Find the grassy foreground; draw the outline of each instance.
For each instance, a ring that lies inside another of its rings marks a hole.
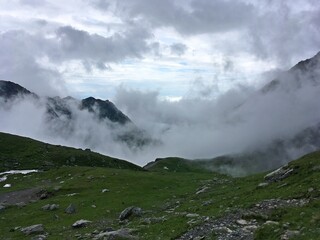
[[[290,237],[290,239],[319,239],[320,233],[320,152],[315,152],[290,163],[288,167],[294,171],[291,175],[283,179],[258,186],[261,182],[266,182],[264,178],[266,173],[239,178],[234,178],[216,173],[191,171],[179,172],[154,172],[82,166],[59,166],[46,171],[24,175],[19,174],[9,176],[6,181],[0,183],[0,196],[17,190],[37,188],[47,190],[49,198],[30,202],[25,205],[7,205],[5,209],[0,210],[0,239],[31,239],[31,236],[25,236],[18,228],[38,224],[43,224],[48,235],[48,239],[92,239],[92,233],[104,231],[108,228],[118,229],[123,228],[134,229],[133,235],[141,239],[174,239],[179,237],[190,230],[237,212],[244,210],[238,217],[249,222],[254,220],[257,227],[254,232],[254,239],[279,239],[290,230],[299,234]],[[269,199],[284,200],[294,200],[306,202],[302,206],[286,205],[269,211],[253,212],[254,207]],[[130,206],[136,206],[142,208],[144,212],[141,217],[134,217],[124,222],[119,222],[119,215],[121,211]],[[70,226],[79,219],[85,219],[93,222],[83,228],[75,229]],[[59,209],[52,211],[45,211],[40,208],[47,204],[59,204]],[[72,203],[76,208],[76,213],[68,214],[63,211]],[[216,239],[218,231],[214,230],[201,239]],[[228,228],[232,231],[236,230],[236,224],[231,224]],[[11,188],[2,188],[5,183],[13,184]],[[102,192],[103,188],[110,191]],[[270,220],[272,224],[266,224]]]
[[[53,145],[27,138],[0,132],[0,171],[3,171],[15,169],[42,169],[46,170],[62,166],[81,166],[102,167],[126,169],[139,170],[143,170],[140,167],[129,162],[103,155],[93,152],[89,149],[84,150],[61,146],[59,145]]]

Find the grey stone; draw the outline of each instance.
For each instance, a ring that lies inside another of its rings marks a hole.
[[[265,187],[269,185],[269,183],[268,183],[262,182],[264,183],[260,183],[259,182],[258,187],[262,187],[261,188]]]
[[[59,206],[58,204],[48,204],[44,206],[43,205],[42,209],[47,211],[51,211],[56,210],[60,207]]]
[[[45,234],[42,234],[35,236],[30,239],[32,240],[43,240],[47,239],[47,235]]]
[[[6,207],[0,204],[0,212],[4,210]]]
[[[282,180],[288,177],[294,173],[294,169],[290,168],[286,165],[266,175],[264,178],[267,182],[277,182]]]
[[[76,213],[76,208],[72,203],[65,209],[65,213],[69,214],[73,214]]]
[[[121,212],[119,216],[119,220],[122,221],[127,219],[132,216],[134,217],[138,217],[142,216],[143,212],[141,208],[132,206],[130,207],[129,207],[125,209]]]
[[[198,195],[205,192],[210,188],[206,186],[203,187],[199,190],[197,190],[196,195]]]
[[[199,217],[199,214],[188,213],[187,215],[186,213],[186,217],[189,218],[194,218]]]
[[[82,219],[80,220],[79,220],[72,224],[72,227],[75,228],[81,228],[86,226],[90,223],[92,222],[87,220]]]
[[[21,229],[21,233],[22,232],[26,235],[28,235],[42,233],[44,232],[44,228],[42,224],[37,224],[35,225],[29,226]]]
[[[240,220],[236,220],[236,223],[240,225],[246,225],[249,223],[247,221],[243,219],[238,219]]]
[[[288,240],[299,235],[300,235],[300,231],[288,230],[281,236],[281,240]]]
[[[124,228],[115,231],[103,232],[96,235],[95,236],[93,239],[127,239],[137,239],[137,237],[131,235],[131,234],[133,230],[131,229]]]

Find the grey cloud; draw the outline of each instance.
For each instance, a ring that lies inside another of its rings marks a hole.
[[[164,0],[160,1],[156,0],[138,0],[132,1],[126,0],[116,1],[114,3],[117,13],[121,15],[128,20],[134,18],[140,18],[144,19],[153,26],[159,27],[166,26],[173,26],[178,31],[183,34],[194,34],[223,32],[237,29],[251,21],[254,9],[251,5],[240,1],[237,2],[220,0],[212,1],[201,0],[181,1],[176,1]],[[99,1],[101,4],[102,0]],[[105,10],[105,8],[100,9]]]
[[[244,151],[254,151],[267,146],[277,140],[290,139],[303,131],[308,127],[316,126],[319,122],[320,117],[319,104],[319,81],[314,82],[314,77],[303,74],[304,85],[296,84],[296,79],[300,79],[299,72],[292,74],[284,74],[280,76],[282,80],[281,87],[264,95],[259,91],[244,86],[231,90],[215,99],[195,98],[185,98],[178,102],[171,103],[160,99],[156,92],[141,92],[123,88],[118,89],[116,97],[116,103],[120,108],[125,110],[139,126],[143,126],[151,133],[161,139],[164,143],[162,147],[150,149],[150,152],[146,151],[142,155],[155,157],[164,156],[180,156],[190,158],[206,158],[226,154],[240,153]],[[286,146],[291,158],[297,157],[301,154],[306,153],[302,145],[297,148]],[[269,159],[271,167],[279,164],[280,159]]]
[[[57,95],[66,93],[65,85],[62,76],[57,67],[51,67],[41,64],[41,59],[45,58],[57,66],[64,62],[71,60],[76,60],[83,63],[86,70],[90,72],[94,68],[101,70],[106,70],[110,69],[107,64],[111,62],[119,62],[128,58],[142,58],[144,54],[152,50],[152,45],[147,41],[151,36],[150,32],[140,27],[131,27],[126,31],[122,33],[116,33],[110,37],[106,37],[96,34],[90,34],[85,31],[78,30],[69,26],[54,28],[55,35],[52,34],[52,27],[49,23],[48,30],[45,23],[43,30],[37,33],[32,34],[24,31],[9,31],[0,33],[0,64],[7,67],[0,69],[0,78],[14,81],[23,85],[39,94],[52,95]],[[50,33],[52,37],[45,37],[44,32]]]
[[[33,36],[22,31],[11,31],[0,34],[0,42],[1,46],[0,51],[0,62],[1,66],[7,66],[0,69],[0,78],[2,79],[14,81],[26,86],[31,90],[36,92],[41,95],[55,95],[61,92],[65,94],[66,90],[60,72],[58,71],[41,66],[37,61],[37,59],[43,56],[42,46],[45,44],[44,40],[39,36]]]
[[[320,8],[320,3],[314,3],[312,9],[301,11],[294,10],[299,4],[295,5],[290,2],[282,1],[272,1],[268,7],[248,26],[248,42],[252,53],[261,58],[268,59],[274,59],[278,61],[280,65],[286,68],[303,57],[305,58],[311,56],[320,49],[320,33],[319,22],[314,19],[319,18]]]
[[[125,21],[130,22],[134,21],[139,22],[144,25],[150,25],[151,28],[172,27],[178,32],[183,35],[209,34],[216,33],[224,33],[232,31],[237,32],[238,36],[232,36],[221,44],[212,36],[213,43],[218,46],[219,50],[227,54],[238,52],[246,52],[259,58],[275,60],[282,66],[288,67],[303,57],[309,57],[320,48],[320,32],[319,23],[320,3],[314,0],[291,2],[293,1],[239,1],[221,0],[213,1],[203,0],[175,1],[165,0],[161,1],[155,0],[115,0],[113,1],[103,1],[110,3],[108,10],[112,10]],[[105,8],[99,8],[105,10]]]
[[[179,43],[174,43],[176,44],[172,44],[170,47],[171,53],[179,56],[183,55],[187,49],[187,46],[185,44]]]
[[[143,54],[149,51],[149,46],[146,40],[151,37],[150,33],[146,29],[137,27],[130,29],[123,34],[117,33],[109,37],[104,37],[97,34],[88,34],[90,33],[68,26],[58,28],[56,33],[59,45],[60,55],[59,57],[63,60],[74,59],[78,59],[96,61],[96,63],[111,62],[117,62],[129,58],[141,58]]]
[[[46,5],[47,3],[47,1],[45,0],[20,0],[20,3],[24,5],[35,6],[37,7],[38,6]]]

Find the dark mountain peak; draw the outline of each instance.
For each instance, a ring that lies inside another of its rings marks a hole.
[[[280,74],[277,78],[271,81],[267,84],[261,89],[262,93],[267,94],[265,93],[271,92],[277,89],[282,85],[286,85],[286,88],[297,89],[306,84],[312,84],[315,86],[320,84],[319,78],[320,76],[320,51],[316,55],[309,59],[303,60],[299,62],[289,70]]]
[[[28,95],[38,98],[38,96],[20,85],[10,81],[0,80],[0,97],[2,97],[6,100],[8,100],[14,98],[18,96],[23,96]]]
[[[289,70],[292,71],[298,70],[302,71],[315,70],[313,69],[318,67],[317,66],[320,62],[320,50],[316,55],[311,58],[304,60],[303,60],[298,63],[293,67]]]
[[[90,112],[92,112],[96,114],[101,120],[107,118],[113,122],[117,122],[121,124],[125,124],[131,122],[131,120],[116,107],[111,101],[107,100],[96,99],[93,97],[89,97],[87,98],[82,100],[81,103],[80,108],[82,109],[86,109]]]

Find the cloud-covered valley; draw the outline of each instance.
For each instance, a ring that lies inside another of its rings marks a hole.
[[[31,96],[1,102],[1,109],[0,131],[8,132],[33,138],[52,143],[91,149],[105,154],[127,159],[142,166],[158,157],[177,156],[192,159],[206,159],[224,155],[239,154],[270,150],[276,142],[282,153],[269,159],[262,158],[269,163],[261,163],[257,158],[256,163],[262,165],[266,164],[271,168],[308,152],[319,148],[319,139],[320,110],[319,106],[320,86],[320,61],[319,54],[312,59],[300,63],[289,71],[280,74],[266,85],[253,88],[246,86],[240,86],[225,93],[216,98],[209,98],[204,95],[198,94],[194,97],[187,95],[179,101],[169,101],[161,99],[156,91],[150,92],[143,92],[121,86],[117,90],[113,103],[135,123],[123,125],[106,119],[100,119],[90,111],[81,109],[79,101],[71,98],[54,98],[58,103],[73,114],[70,118],[60,110],[57,117],[53,118],[48,117],[47,108],[49,103],[42,97],[40,101]],[[149,140],[136,145],[128,144],[119,137],[133,130],[133,126],[143,131],[133,132]]]

